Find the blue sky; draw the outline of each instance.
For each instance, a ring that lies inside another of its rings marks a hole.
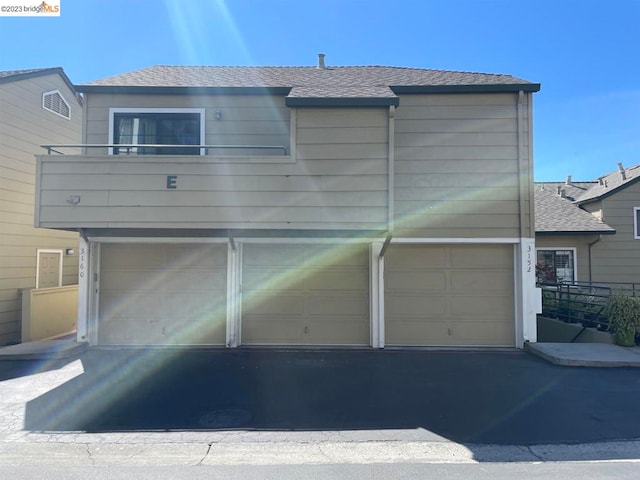
[[[536,181],[561,180],[570,173],[575,180],[590,180],[615,169],[617,161],[629,166],[640,161],[640,0],[308,0],[61,0],[60,18],[28,18],[0,17],[0,70],[62,66],[75,84],[157,64],[186,65],[315,65],[317,53],[325,52],[327,65],[385,65],[501,73],[507,73],[542,84],[542,90],[534,96],[534,148]]]

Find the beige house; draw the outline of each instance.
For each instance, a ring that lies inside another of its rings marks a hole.
[[[392,67],[328,67],[320,55],[316,67],[152,67],[77,86],[85,98],[84,153],[38,156],[36,224],[41,227],[81,232],[78,338],[93,345],[303,345],[381,347],[390,346],[521,346],[536,339],[535,261],[532,170],[532,95],[540,86],[511,76]]]
[[[626,168],[618,163],[618,169],[591,182],[574,182],[569,176],[565,182],[536,183],[536,237],[537,263],[549,265],[557,274],[558,280],[567,282],[634,283],[640,288],[640,164]]]
[[[21,306],[20,289],[34,287],[42,288],[76,284],[78,267],[77,257],[78,243],[77,233],[54,229],[34,229],[35,155],[45,151],[39,146],[46,143],[73,144],[81,142],[82,106],[71,83],[61,68],[40,69],[15,71],[0,71],[0,345],[19,341],[21,337]]]

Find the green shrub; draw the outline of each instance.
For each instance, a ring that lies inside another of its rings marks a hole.
[[[615,333],[617,342],[621,345],[628,346],[634,346],[636,334],[640,331],[640,299],[622,294],[614,294],[610,299],[607,306],[609,321],[609,331]]]

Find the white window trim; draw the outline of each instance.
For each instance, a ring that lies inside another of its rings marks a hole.
[[[573,251],[573,274],[574,282],[578,282],[577,268],[578,264],[577,251],[577,247],[558,247],[555,246],[551,247],[536,247],[536,265],[537,263],[537,255],[538,251]]]
[[[60,257],[59,264],[58,287],[62,286],[63,270],[63,265],[64,251],[61,249],[37,249],[36,277],[36,289],[40,288],[39,287],[39,283],[40,261],[40,253],[58,253]]]
[[[70,105],[66,100],[60,91],[56,89],[56,90],[47,91],[42,94],[42,108],[47,111],[51,113],[67,120],[71,120],[71,109]],[[69,112],[69,116],[65,116],[49,108],[45,107],[45,97],[48,95],[52,95],[57,93],[60,97],[61,101],[67,106]]]
[[[114,114],[119,113],[198,113],[200,116],[200,144],[206,144],[205,131],[206,133],[205,125],[206,119],[205,114],[206,108],[123,108],[109,108],[108,144],[113,144],[114,138]],[[108,153],[109,155],[113,155],[113,148],[109,146]],[[203,147],[200,151],[200,155],[205,155],[205,150]]]
[[[640,235],[638,235],[638,226],[639,228],[638,221],[638,211],[640,211],[640,207],[634,207],[633,210],[634,230],[634,239],[640,239]]]

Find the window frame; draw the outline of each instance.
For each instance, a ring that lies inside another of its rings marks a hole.
[[[571,251],[573,258],[573,283],[578,282],[578,277],[577,273],[578,271],[577,264],[578,266],[577,257],[577,247],[557,247],[536,247],[536,265],[538,262],[538,251],[551,251],[555,252],[562,251]],[[554,268],[556,268],[557,273],[557,268],[554,264]]]
[[[59,254],[59,264],[58,279],[58,283],[57,287],[51,287],[54,288],[58,288],[63,286],[63,278],[64,256],[64,252],[62,249],[58,249],[36,248],[36,267],[35,288],[38,290],[40,281],[40,255],[43,253],[55,253]]]
[[[42,97],[42,108],[46,111],[65,119],[71,121],[71,107],[62,94],[58,89],[52,90],[43,92]],[[45,97],[56,94],[59,96],[61,101],[66,105],[69,114],[70,115],[66,116],[52,109],[45,106]]]
[[[634,222],[634,239],[638,240],[639,238],[640,240],[640,231],[639,233],[640,222],[638,222],[638,212],[640,211],[640,207],[633,207],[634,216],[633,214]]]
[[[165,108],[161,107],[147,108],[111,107],[109,111],[108,140],[108,145],[115,145],[114,141],[115,125],[115,114],[126,113],[135,114],[135,113],[168,114],[177,114],[184,113],[199,114],[200,118],[200,145],[206,144],[205,138],[206,130],[205,126],[206,122],[206,108]],[[206,148],[200,148],[199,156],[206,155]],[[108,155],[114,155],[113,151],[113,147],[108,147]]]

